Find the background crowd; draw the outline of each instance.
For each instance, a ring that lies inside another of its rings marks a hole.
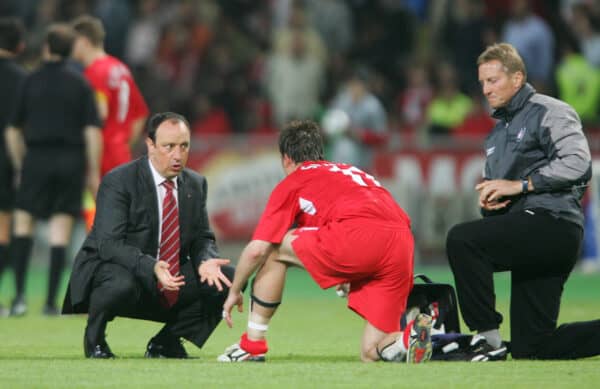
[[[194,134],[274,133],[287,120],[298,117],[318,119],[348,93],[353,96],[356,110],[358,99],[369,98],[365,105],[375,112],[381,107],[384,122],[362,124],[370,130],[379,127],[404,139],[418,139],[420,135],[460,137],[485,134],[493,125],[481,96],[475,63],[477,55],[490,43],[500,41],[510,42],[522,53],[529,73],[528,79],[538,91],[559,97],[575,107],[589,132],[599,125],[600,79],[600,2],[591,0],[436,0],[267,0],[263,1],[241,0],[4,0],[0,5],[0,16],[22,16],[28,30],[27,48],[20,59],[30,68],[37,66],[44,28],[52,21],[68,21],[85,12],[100,17],[107,31],[106,50],[126,62],[131,68],[151,111],[174,110],[191,118]]]

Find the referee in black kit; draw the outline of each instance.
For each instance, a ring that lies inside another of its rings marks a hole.
[[[80,215],[83,189],[86,184],[95,195],[98,186],[101,143],[100,123],[92,90],[82,76],[70,69],[65,60],[69,57],[74,39],[74,33],[68,25],[54,24],[48,28],[43,48],[43,66],[26,78],[12,118],[6,131],[9,152],[16,174],[21,178],[16,198],[13,237],[11,248],[12,259],[15,264],[16,286],[16,296],[11,307],[11,315],[19,316],[25,314],[27,309],[25,301],[25,280],[32,247],[32,235],[35,218],[49,218],[50,267],[47,299],[43,314],[50,315],[59,314],[55,302],[61,274],[65,264],[66,247],[70,240],[74,218]]]
[[[10,239],[11,216],[14,203],[14,195],[15,191],[13,169],[8,156],[4,139],[4,130],[10,115],[14,109],[16,98],[26,74],[23,68],[16,63],[15,58],[24,48],[24,26],[17,18],[0,18],[0,86],[0,130],[1,134],[0,139],[0,278],[9,261],[8,250]],[[8,310],[0,304],[0,316],[8,315]]]

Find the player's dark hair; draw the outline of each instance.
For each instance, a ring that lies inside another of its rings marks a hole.
[[[21,20],[17,18],[11,17],[4,17],[0,19],[0,49],[6,50],[15,54],[19,48],[19,46],[24,40],[25,28]]]
[[[323,139],[321,131],[319,127],[314,121],[306,120],[296,120],[286,124],[279,136],[279,150],[282,156],[287,155],[293,162],[298,163],[306,161],[315,161],[324,160]]]
[[[187,129],[190,130],[190,125],[188,121],[184,116],[177,113],[171,112],[162,112],[154,114],[148,121],[147,132],[147,137],[151,139],[153,143],[156,141],[156,133],[157,129],[163,122],[168,121],[175,123],[180,122],[184,123]]]
[[[69,25],[62,23],[56,23],[50,25],[47,31],[45,41],[48,46],[50,54],[57,55],[63,58],[69,57],[71,52],[75,37],[74,31],[72,29]]]
[[[72,23],[73,28],[77,34],[83,36],[88,39],[93,46],[98,47],[103,47],[104,41],[106,34],[105,30],[102,23],[100,19],[93,17],[89,15],[84,15],[75,19]]]

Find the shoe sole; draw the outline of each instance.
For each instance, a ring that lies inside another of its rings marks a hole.
[[[264,355],[252,356],[246,357],[242,359],[230,359],[232,358],[228,355],[222,359],[221,356],[217,359],[218,362],[231,363],[251,362],[255,362],[262,363],[266,362],[266,359]]]
[[[431,331],[432,321],[431,317],[425,314],[419,314],[415,320],[413,325],[413,329],[417,335],[415,340],[411,339],[411,343],[408,350],[406,362],[412,364],[424,363],[430,359],[432,354]]]

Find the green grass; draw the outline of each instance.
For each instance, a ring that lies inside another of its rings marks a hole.
[[[516,361],[477,364],[440,362],[413,366],[398,364],[363,364],[358,361],[358,352],[363,323],[332,291],[321,291],[303,271],[290,270],[283,303],[269,330],[269,361],[264,364],[219,364],[214,359],[224,348],[237,340],[245,325],[246,314],[234,314],[235,324],[233,331],[222,323],[201,351],[187,342],[186,347],[193,359],[183,361],[161,360],[144,360],[143,355],[146,342],[161,326],[155,323],[117,318],[108,328],[108,342],[119,358],[108,361],[85,360],[82,355],[82,336],[85,323],[85,316],[47,318],[40,315],[46,283],[43,269],[34,269],[29,280],[29,313],[26,317],[0,319],[0,388],[96,388],[173,388],[320,387],[435,387],[452,388],[501,387],[540,388],[575,387],[579,388],[598,387],[600,380],[600,358],[561,362],[533,361]],[[564,296],[560,322],[600,318],[600,276],[574,274],[567,284]],[[509,277],[501,275],[496,278],[498,306],[506,314],[508,307]],[[5,275],[0,288],[0,302],[6,304],[12,294],[12,282]],[[423,269],[437,281],[452,282],[451,273],[442,269]],[[503,337],[508,337],[508,322],[502,326]]]

